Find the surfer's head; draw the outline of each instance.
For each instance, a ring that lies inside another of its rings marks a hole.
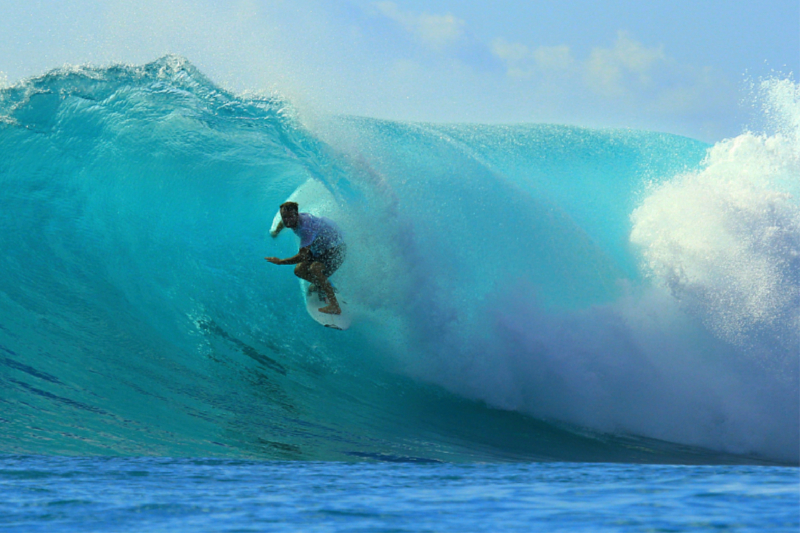
[[[284,226],[290,228],[294,228],[297,226],[299,219],[299,207],[297,203],[292,201],[281,204],[280,211],[281,216]]]

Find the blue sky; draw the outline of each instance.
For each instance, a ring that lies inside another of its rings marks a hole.
[[[748,83],[765,76],[796,77],[800,70],[800,3],[796,0],[705,0],[593,1],[347,0],[335,1],[303,0],[140,0],[136,2],[88,0],[0,0],[0,78],[9,83],[66,64],[122,62],[143,63],[170,52],[184,55],[215,81],[235,91],[278,91],[293,99],[301,110],[348,113],[400,120],[501,123],[543,122],[602,127],[631,127],[683,134],[711,142],[738,134],[753,120]]]

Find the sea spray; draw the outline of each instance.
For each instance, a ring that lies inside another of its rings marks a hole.
[[[782,371],[795,372],[800,354],[800,185],[800,99],[797,86],[786,80],[768,80],[763,83],[764,109],[773,133],[748,133],[720,142],[711,149],[701,169],[681,175],[657,186],[632,215],[633,228],[630,239],[640,247],[646,270],[678,299],[686,309],[728,342],[756,351],[766,365],[777,365]]]

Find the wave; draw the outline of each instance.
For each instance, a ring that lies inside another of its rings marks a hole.
[[[745,135],[713,145],[662,133],[539,125],[441,125],[305,115],[280,96],[240,96],[219,89],[184,58],[169,56],[144,66],[66,67],[0,90],[0,244],[0,379],[3,383],[1,453],[259,457],[267,459],[430,461],[517,460],[708,462],[798,462],[798,339],[800,220],[798,213],[797,86],[786,80],[770,80],[764,97],[783,117],[772,133]],[[297,244],[290,234],[268,235],[278,204],[300,190],[308,208],[336,219],[347,233],[348,259],[333,279],[354,310],[354,325],[346,333],[322,328],[307,316],[292,270],[267,264],[264,255],[293,256]]]

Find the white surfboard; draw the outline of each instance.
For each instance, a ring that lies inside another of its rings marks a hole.
[[[349,328],[352,322],[352,318],[347,303],[341,295],[337,293],[337,299],[342,313],[337,315],[319,312],[319,309],[328,305],[327,299],[324,293],[315,286],[301,279],[300,285],[305,298],[307,311],[312,318],[323,326],[340,330],[345,330]]]

